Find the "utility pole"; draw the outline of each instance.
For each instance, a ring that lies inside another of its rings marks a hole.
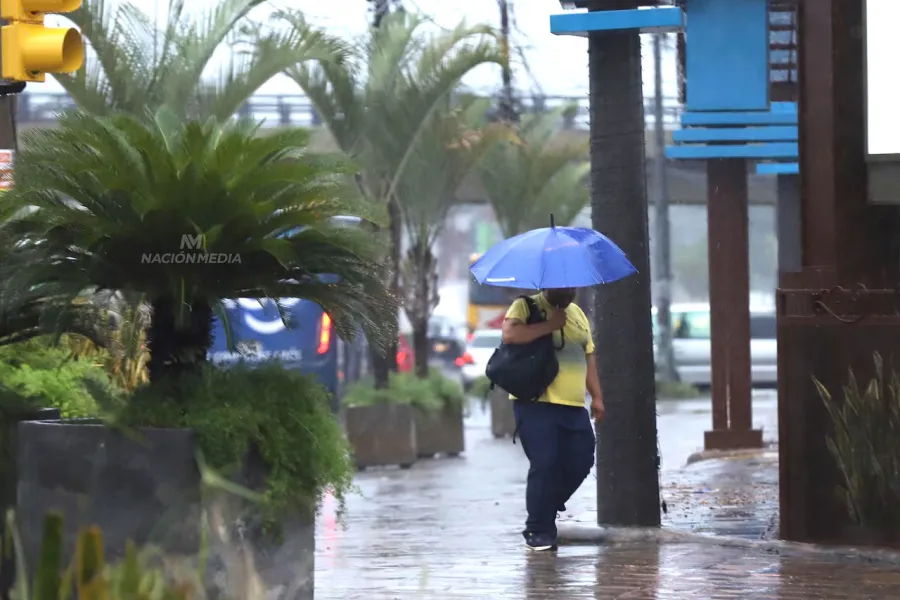
[[[662,69],[662,47],[665,34],[657,33],[653,35],[654,76],[654,121],[655,153],[654,164],[656,184],[655,211],[656,241],[655,246],[657,294],[657,320],[659,335],[657,357],[658,361],[657,368],[659,378],[664,381],[678,381],[678,375],[675,368],[671,311],[671,293],[672,281],[669,200],[665,151],[664,105],[663,100]]]
[[[512,68],[511,68],[509,4],[511,0],[498,0],[498,5],[500,9],[501,37],[501,42],[504,59],[504,64],[502,68],[502,89],[500,105],[500,116],[502,120],[509,122],[518,122],[518,116],[515,106],[515,101],[512,80]]]

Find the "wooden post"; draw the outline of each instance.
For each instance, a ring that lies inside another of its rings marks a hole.
[[[711,348],[713,429],[705,433],[705,449],[712,450],[762,447],[762,432],[752,428],[750,345],[749,322],[749,229],[747,167],[745,159],[716,159],[708,161],[708,236],[711,330]]]

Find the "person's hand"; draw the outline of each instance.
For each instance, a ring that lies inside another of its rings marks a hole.
[[[565,309],[554,309],[548,319],[548,323],[552,328],[553,331],[562,330],[565,326],[567,322],[567,315]]]
[[[602,398],[592,398],[591,405],[591,412],[593,417],[595,421],[600,422],[604,420],[605,414],[605,407]]]

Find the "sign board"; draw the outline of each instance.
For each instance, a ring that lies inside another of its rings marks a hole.
[[[866,119],[867,154],[872,157],[886,159],[891,157],[900,161],[900,106],[897,101],[900,97],[900,79],[898,75],[896,55],[897,41],[897,25],[900,21],[900,0],[865,0],[865,11]]]
[[[6,149],[7,150],[0,150],[0,190],[3,190],[11,188],[13,184],[13,173],[14,151]]]

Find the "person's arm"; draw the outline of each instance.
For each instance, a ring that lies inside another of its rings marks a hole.
[[[518,319],[506,318],[502,325],[502,343],[515,345],[520,344],[527,344],[539,338],[549,334],[555,331],[550,322],[546,321],[529,325]]]
[[[595,421],[600,422],[604,420],[605,414],[605,407],[603,399],[603,393],[600,384],[595,355],[592,353],[587,355],[587,367],[586,384],[587,390],[591,397],[591,416]]]
[[[598,401],[602,404],[603,398],[603,394],[599,379],[597,362],[596,358],[594,353],[587,355],[587,363],[586,386],[588,392],[594,401]]]

